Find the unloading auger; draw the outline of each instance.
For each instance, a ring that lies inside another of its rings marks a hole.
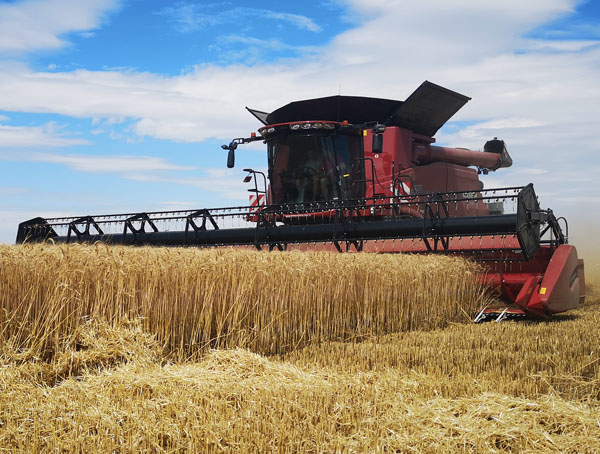
[[[256,136],[235,139],[223,147],[228,153],[227,166],[233,168],[238,145],[260,140],[267,144],[268,174],[246,168],[245,182],[251,183],[249,205],[233,207],[179,211],[148,212],[56,218],[35,218],[19,224],[17,243],[43,241],[142,245],[210,247],[229,246],[284,250],[288,249],[379,252],[440,253],[458,254],[482,262],[487,272],[480,278],[499,291],[518,309],[500,314],[542,318],[577,307],[584,299],[583,261],[578,259],[575,247],[567,244],[566,220],[556,217],[550,209],[541,209],[532,185],[485,190],[477,175],[513,165],[503,140],[495,138],[485,143],[483,151],[435,146],[434,135],[470,98],[426,81],[405,102],[376,98],[337,96],[293,102],[270,113],[248,109],[263,125]],[[479,313],[478,321],[497,314],[494,310]]]

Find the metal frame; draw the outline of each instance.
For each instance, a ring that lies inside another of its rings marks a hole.
[[[261,248],[284,250],[291,244],[306,243],[329,243],[339,252],[364,250],[367,242],[381,240],[421,239],[425,247],[413,252],[468,253],[478,260],[498,260],[500,252],[508,261],[527,260],[540,246],[540,236],[546,232],[551,232],[551,239],[542,241],[553,248],[566,242],[558,221],[550,210],[540,210],[532,185],[522,187],[499,188],[479,191],[474,195],[473,191],[464,191],[362,199],[253,207],[245,206],[183,211],[172,211],[46,219],[37,218],[19,225],[18,242],[46,240],[51,237],[54,242],[90,242],[103,241],[115,244],[144,244],[192,246],[246,245]],[[520,250],[516,255],[514,247],[507,248],[505,254],[499,249],[474,248],[467,251],[451,247],[451,238],[475,236],[492,238],[503,235],[519,237]],[[517,213],[512,215],[468,216],[452,216],[453,212],[460,206],[467,206],[474,201],[487,202],[513,200],[517,206]],[[171,222],[180,222],[185,224],[173,231],[162,226]],[[404,213],[420,213],[419,219]],[[110,225],[117,226],[114,233],[109,232]],[[228,228],[227,222],[241,225]],[[249,220],[250,207],[255,210]]]

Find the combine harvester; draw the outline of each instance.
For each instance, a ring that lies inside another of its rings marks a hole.
[[[503,140],[495,138],[484,145],[484,152],[435,146],[433,136],[470,98],[426,81],[405,102],[376,98],[337,96],[293,102],[270,113],[248,109],[264,126],[249,137],[233,139],[224,149],[228,151],[227,166],[233,168],[238,145],[260,140],[267,144],[268,175],[248,168],[245,182],[252,183],[249,206],[183,211],[150,212],[58,218],[35,218],[19,224],[17,243],[41,241],[173,246],[243,246],[281,250],[285,249],[458,254],[480,262],[486,267],[485,282],[498,289],[515,308],[507,311],[483,310],[475,321],[512,316],[543,318],[575,308],[584,301],[584,282],[583,261],[578,259],[575,247],[568,245],[559,221],[567,228],[566,219],[556,218],[551,210],[540,208],[533,186],[485,189],[477,175],[513,165]]]

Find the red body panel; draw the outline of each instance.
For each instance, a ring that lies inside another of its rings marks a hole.
[[[540,304],[551,313],[563,312],[577,307],[581,296],[584,296],[583,267],[578,259],[575,247],[568,245],[560,245],[553,254],[547,267],[538,292]]]

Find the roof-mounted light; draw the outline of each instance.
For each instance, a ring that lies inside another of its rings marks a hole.
[[[304,122],[300,123],[293,123],[288,126],[292,130],[298,130],[303,129],[301,130],[316,129],[326,129],[331,130],[336,129],[337,123],[331,122]]]
[[[338,127],[340,123],[336,122],[328,122],[318,121],[316,122],[304,121],[302,122],[288,123],[270,126],[266,126],[258,130],[259,134],[264,137],[275,132],[279,130],[285,130],[286,128],[293,131],[308,130],[334,130]]]

